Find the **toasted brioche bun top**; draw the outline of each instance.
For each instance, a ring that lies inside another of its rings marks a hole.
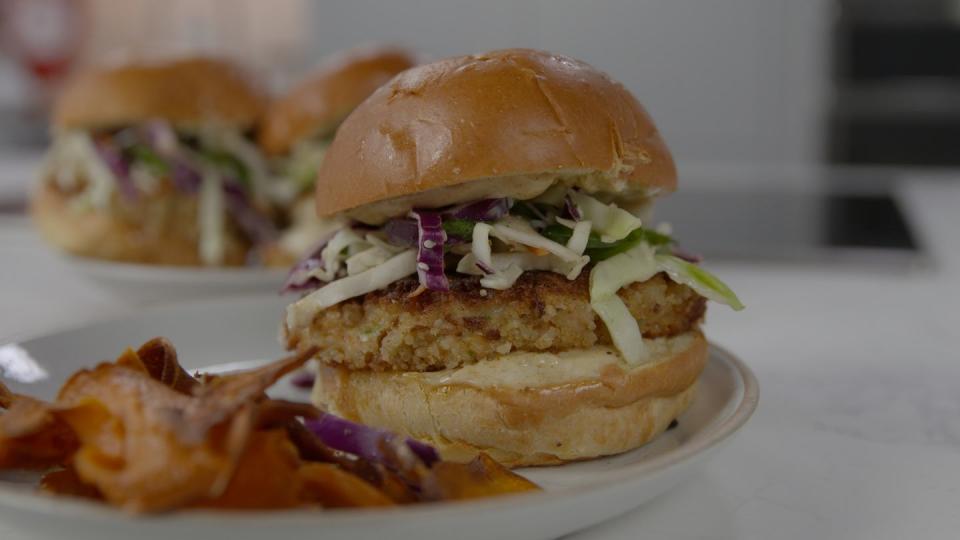
[[[312,136],[325,136],[333,133],[339,124],[368,96],[398,73],[415,65],[416,61],[412,54],[399,48],[367,48],[355,49],[333,56],[324,63],[315,74],[294,87],[288,94],[272,103],[267,109],[259,135],[259,142],[265,153],[272,155],[285,154],[300,139]]]
[[[146,63],[133,63],[115,67],[104,67],[81,72],[69,81],[54,106],[53,124],[56,129],[95,129],[134,124],[151,119],[164,119],[179,127],[191,127],[209,123],[216,123],[244,130],[251,128],[262,114],[265,98],[238,67],[225,61],[207,58],[187,58]]]
[[[628,90],[588,64],[567,57],[536,50],[511,49],[451,58],[405,71],[370,96],[341,125],[319,171],[316,192],[318,215],[326,216],[346,211],[361,221],[377,222],[415,206],[437,207],[471,198],[506,196],[525,198],[537,195],[556,181],[626,199],[642,198],[676,189],[675,163],[649,115]]]

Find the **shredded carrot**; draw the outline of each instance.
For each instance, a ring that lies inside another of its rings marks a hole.
[[[527,249],[534,254],[538,256],[545,256],[551,253],[547,250],[542,248],[532,247],[528,247]]]
[[[414,298],[420,295],[426,291],[428,290],[423,284],[419,285],[417,289],[410,293],[407,298]]]

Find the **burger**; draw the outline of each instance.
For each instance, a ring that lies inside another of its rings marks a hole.
[[[314,239],[337,224],[332,221],[318,219],[314,210],[312,193],[319,166],[336,130],[345,118],[373,92],[397,74],[415,65],[416,61],[412,54],[400,48],[367,46],[342,52],[326,59],[313,74],[267,107],[258,136],[259,146],[269,161],[276,179],[272,184],[276,198],[288,209],[287,218],[289,226],[277,243],[267,251],[267,264],[288,267],[314,246]]]
[[[650,201],[676,188],[675,163],[649,115],[629,91],[603,73],[572,58],[535,50],[513,49],[447,59],[405,71],[378,90],[342,123],[319,170],[315,192],[318,216],[342,218],[346,224],[292,270],[286,287],[303,295],[287,308],[281,334],[291,351],[317,347],[318,374],[312,396],[317,405],[352,420],[394,430],[436,445],[446,459],[464,461],[483,451],[508,466],[555,464],[624,452],[653,439],[690,405],[707,358],[707,343],[700,329],[707,300],[743,307],[728,287],[680,252],[666,230],[649,226]]]
[[[55,104],[52,116],[52,144],[46,156],[31,203],[34,220],[42,236],[53,245],[77,256],[135,263],[188,266],[231,266],[245,264],[253,248],[272,239],[276,233],[266,198],[267,167],[250,137],[265,104],[261,93],[238,68],[226,62],[207,58],[190,58],[102,67],[80,73],[66,85]]]
[[[266,109],[258,135],[258,143],[266,156],[285,162],[287,177],[302,192],[311,192],[324,153],[337,129],[344,119],[373,92],[397,74],[415,65],[415,60],[411,53],[402,49],[389,47],[363,47],[342,52],[326,59],[315,72],[281,98],[274,101]]]

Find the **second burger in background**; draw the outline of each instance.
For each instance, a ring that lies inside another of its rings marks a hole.
[[[329,230],[330,222],[318,220],[313,206],[313,187],[319,166],[336,130],[345,118],[372,93],[398,73],[416,65],[414,54],[400,48],[368,46],[341,52],[326,59],[313,74],[268,106],[259,130],[258,143],[270,162],[274,175],[275,198],[289,209],[287,217],[290,225],[278,242],[266,254],[267,264],[287,267],[313,247],[318,239]]]
[[[321,367],[313,396],[318,405],[349,419],[397,431],[434,444],[448,460],[469,460],[482,450],[508,466],[553,464],[628,451],[659,435],[692,401],[707,358],[707,345],[700,327],[707,299],[742,308],[735,294],[700,266],[680,257],[671,238],[641,219],[653,199],[676,189],[674,161],[647,112],[625,87],[581,61],[540,51],[516,49],[448,59],[408,70],[374,93],[341,126],[322,164],[317,181],[316,206],[320,216],[353,220],[292,270],[287,288],[305,295],[288,307],[283,329],[288,349],[315,349]]]
[[[90,70],[79,74],[68,83],[55,105],[52,124],[53,137],[32,202],[33,218],[45,240],[74,255],[134,263],[187,266],[233,266],[246,264],[253,248],[272,241],[276,232],[266,199],[267,170],[255,145],[248,138],[263,110],[264,98],[242,71],[227,62],[202,57],[164,61],[133,63]]]

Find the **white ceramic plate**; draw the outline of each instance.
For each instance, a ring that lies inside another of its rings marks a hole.
[[[67,264],[109,293],[121,296],[127,300],[140,303],[256,293],[275,293],[281,288],[287,275],[288,270],[255,267],[205,268],[177,267],[114,262],[66,255],[64,257]]]
[[[753,374],[737,358],[718,347],[712,347],[696,401],[679,420],[679,426],[642,448],[622,455],[576,464],[520,471],[544,487],[544,492],[468,502],[424,505],[386,510],[319,510],[270,513],[219,513],[194,511],[139,519],[93,503],[35,495],[31,478],[8,474],[0,476],[0,529],[21,533],[26,538],[68,538],[79,540],[202,538],[209,540],[305,538],[400,539],[455,538],[459,540],[504,538],[521,539],[549,539],[596,524],[640,505],[673,486],[748,420],[758,402],[758,387]],[[14,390],[49,399],[69,374],[98,361],[112,359],[126,346],[135,346],[158,334],[172,339],[187,369],[240,367],[282,355],[275,336],[285,301],[271,295],[213,300],[147,310],[119,321],[100,324],[0,347],[0,366]],[[283,379],[275,389],[285,397],[308,397]]]

